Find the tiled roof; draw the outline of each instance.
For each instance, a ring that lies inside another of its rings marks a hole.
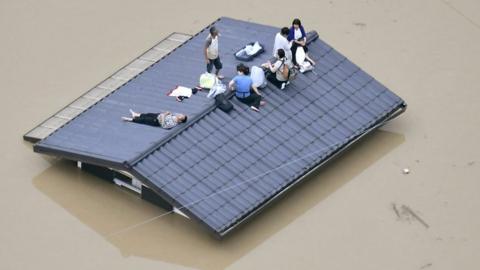
[[[317,63],[315,71],[299,75],[283,92],[270,85],[262,91],[266,104],[258,114],[233,98],[234,110],[228,114],[215,107],[201,93],[181,104],[166,96],[161,92],[176,85],[194,85],[205,68],[201,52],[206,33],[202,32],[187,43],[40,143],[42,149],[59,147],[72,153],[80,153],[122,163],[137,177],[169,202],[205,225],[218,236],[222,236],[254,214],[300,180],[304,175],[325,162],[361,137],[391,118],[406,106],[405,102],[320,39],[309,44],[310,55]],[[258,65],[271,57],[272,43],[277,28],[230,19],[222,18],[215,23],[222,33],[220,43],[225,76],[233,77],[237,62],[233,56],[234,52],[248,42],[257,40],[266,45],[266,52],[252,63]],[[187,125],[168,132],[157,128],[121,122],[119,118],[127,113],[129,107],[141,112],[165,110],[176,111],[199,116]]]

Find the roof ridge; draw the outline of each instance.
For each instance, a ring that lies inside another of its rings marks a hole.
[[[160,140],[134,158],[123,162],[123,165],[128,169],[132,168],[133,165],[143,159],[157,149],[190,127],[194,124],[199,120],[212,111],[218,106],[214,104],[201,112],[185,125]],[[223,19],[232,19],[225,17],[220,17],[218,19],[204,27],[204,28],[191,37],[192,38],[200,34],[209,28],[216,23]]]
[[[189,124],[185,125],[169,135],[163,138],[146,150],[133,159],[124,162],[123,164],[127,169],[131,169],[134,165],[142,160],[161,147],[192,126],[202,119],[207,115],[215,110],[219,106],[214,103],[213,105],[207,108],[191,120]],[[307,44],[311,43],[318,39],[319,35],[315,30],[313,30],[307,33]],[[198,35],[204,31],[212,25],[216,23],[222,19],[227,19],[236,20],[231,18],[225,17],[221,17],[203,29],[194,36]],[[227,95],[227,99],[231,99],[233,96],[233,92]]]

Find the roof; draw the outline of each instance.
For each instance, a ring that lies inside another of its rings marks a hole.
[[[195,85],[199,76],[205,69],[201,51],[207,32],[203,30],[182,46],[55,132],[35,146],[36,151],[87,161],[106,166],[116,166],[129,171],[170,203],[200,222],[218,236],[223,236],[254,215],[290,188],[301,181],[304,176],[334,157],[360,138],[403,111],[406,105],[404,101],[319,38],[309,44],[310,55],[317,63],[314,73],[299,74],[284,92],[270,85],[263,92],[267,105],[257,114],[233,98],[234,110],[228,114],[214,107],[213,102],[200,93],[180,104],[163,93],[177,85]],[[221,33],[221,56],[224,67],[223,72],[228,78],[234,76],[237,62],[232,54],[247,43],[256,40],[266,46],[266,52],[249,64],[258,65],[271,57],[273,36],[278,32],[278,28],[226,18],[222,18],[215,22]],[[118,119],[128,113],[129,108],[143,112],[166,110],[188,113],[191,120],[185,125],[169,130],[123,122]]]

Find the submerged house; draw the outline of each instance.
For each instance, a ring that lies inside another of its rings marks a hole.
[[[315,32],[309,33],[309,54],[317,63],[315,71],[301,74],[283,91],[270,84],[262,92],[267,104],[257,113],[231,97],[234,108],[230,113],[223,112],[202,91],[180,103],[165,94],[177,85],[195,86],[206,67],[202,51],[209,27],[215,25],[220,31],[220,55],[224,66],[222,71],[227,80],[235,76],[237,62],[233,54],[248,42],[257,41],[265,45],[266,52],[247,64],[258,66],[270,59],[274,37],[279,28],[226,18],[221,18],[192,37],[180,34],[174,34],[141,56],[24,136],[26,140],[35,142],[33,151],[76,161],[80,167],[139,193],[146,199],[199,222],[218,237],[223,237],[266,207],[311,173],[344,151],[360,139],[400,114],[407,108],[404,101],[319,38]],[[170,130],[122,121],[121,116],[128,116],[130,108],[140,112],[155,112],[170,111],[188,114],[188,121]]]

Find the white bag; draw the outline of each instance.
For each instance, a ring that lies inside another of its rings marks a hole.
[[[252,80],[252,85],[258,88],[263,88],[267,86],[267,81],[265,77],[265,74],[262,68],[256,66],[252,66],[251,69],[250,76]]]
[[[296,61],[300,68],[299,71],[302,73],[313,70],[314,67],[313,66],[309,61],[306,61],[306,55],[304,50],[303,47],[298,47],[296,53]]]
[[[210,89],[213,87],[217,80],[216,75],[206,72],[201,75],[199,81],[199,86],[202,88]]]
[[[208,94],[207,93],[207,98],[213,98],[218,95],[223,93],[226,92],[226,85],[222,83],[222,82],[217,79],[216,78],[215,83],[211,88]]]

